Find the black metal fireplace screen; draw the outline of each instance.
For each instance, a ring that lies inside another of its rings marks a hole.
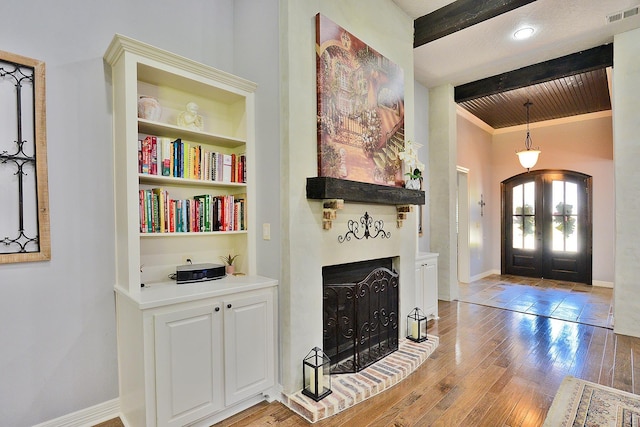
[[[324,351],[331,360],[331,373],[356,373],[398,349],[398,323],[399,275],[391,269],[391,258],[323,268],[323,299]],[[358,281],[350,280],[357,276],[362,277],[365,271],[366,278]]]

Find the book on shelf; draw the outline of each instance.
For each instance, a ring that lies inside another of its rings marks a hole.
[[[167,190],[161,187],[149,189],[139,189],[139,198],[140,233],[165,233],[227,231],[239,231],[246,230],[246,212],[245,195],[213,195],[207,194],[197,195],[190,199],[172,199]]]
[[[246,183],[246,154],[227,153],[209,150],[201,145],[184,141],[180,138],[174,139],[149,135],[141,135],[138,141],[138,170],[139,174],[158,175],[178,178],[235,183]]]
[[[171,139],[164,137],[160,138],[161,144],[161,172],[163,176],[170,176],[171,170],[170,164],[171,160]]]

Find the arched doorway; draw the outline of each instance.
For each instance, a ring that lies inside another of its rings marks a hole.
[[[509,178],[501,183],[502,199],[502,274],[507,274],[592,284],[592,217],[591,176],[572,171],[560,170],[540,170],[525,173]]]

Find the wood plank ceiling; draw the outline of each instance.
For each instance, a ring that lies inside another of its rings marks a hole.
[[[602,111],[611,110],[608,78],[606,68],[613,66],[613,45],[608,44],[495,76],[455,87],[455,102],[494,129],[526,124],[526,109],[524,105],[528,100],[533,103],[530,109],[530,123]],[[458,0],[428,15],[417,18],[414,22],[415,33],[414,46],[426,43],[526,4],[526,0]],[[470,16],[479,16],[478,3],[482,4],[482,18],[470,22]]]
[[[516,89],[480,97],[457,103],[462,107],[493,128],[496,129],[524,124],[526,120],[526,109],[524,105],[527,100],[531,101],[530,112],[530,123],[607,110],[611,109],[607,74],[605,69],[599,69],[568,76]]]

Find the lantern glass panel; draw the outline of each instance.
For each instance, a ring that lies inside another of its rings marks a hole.
[[[421,342],[427,340],[427,319],[420,309],[416,307],[407,317],[407,338],[417,342]]]
[[[307,355],[303,361],[303,393],[314,400],[318,401],[331,393],[330,360],[320,349],[316,347]]]

